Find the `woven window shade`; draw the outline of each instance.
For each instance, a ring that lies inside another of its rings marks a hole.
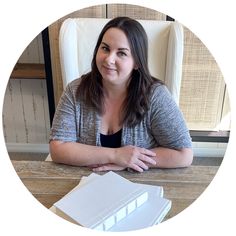
[[[227,89],[226,88],[225,92],[223,108],[222,113],[221,121],[219,125],[218,124],[218,129],[221,130],[230,130],[231,126],[229,125],[231,125],[231,121],[230,118],[231,120],[230,108],[230,104],[229,97]]]
[[[225,85],[221,72],[216,62],[209,51],[199,39],[189,30],[186,27],[184,31],[185,39],[183,65],[183,76],[181,88],[180,107],[187,122],[188,128],[194,130],[216,130],[221,120],[222,109],[224,101]]]
[[[166,15],[164,14],[151,9],[139,6],[132,5],[126,4],[108,4],[107,6],[108,8],[107,18],[113,18],[119,16],[126,16],[137,19],[156,20],[164,20],[166,19]]]

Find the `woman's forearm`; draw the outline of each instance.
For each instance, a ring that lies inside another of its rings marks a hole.
[[[109,148],[87,145],[73,142],[51,141],[50,144],[50,153],[53,161],[57,162],[71,165],[84,166],[92,166],[96,165],[100,166],[102,165],[113,164],[117,165],[121,167],[128,167],[138,171],[143,171],[143,169],[148,169],[147,164],[154,165],[157,163],[153,159],[156,155],[155,153],[147,149],[133,146],[130,145],[118,148]]]
[[[114,158],[114,149],[94,146],[77,143],[72,142],[52,141],[51,141],[49,146],[50,148],[50,153],[52,160],[56,162],[61,163],[72,165],[83,166],[96,165],[96,164],[100,165],[110,163]]]
[[[171,168],[186,167],[191,165],[193,158],[193,152],[191,148],[185,148],[178,150],[171,149],[162,147],[158,147],[158,148],[151,149],[156,153],[156,157],[152,158],[156,161],[156,165],[149,165],[150,168]]]

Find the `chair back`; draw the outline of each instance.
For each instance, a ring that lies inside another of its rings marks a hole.
[[[148,36],[148,41],[149,45],[148,52],[148,61],[151,74],[155,77],[164,81],[177,104],[179,104],[179,99],[181,83],[182,71],[183,47],[183,28],[181,24],[177,22],[150,20],[138,20],[143,26]],[[71,81],[90,71],[93,52],[99,35],[103,27],[110,19],[92,18],[68,18],[63,23],[60,30],[59,39],[59,49],[61,65],[63,84],[63,88]]]

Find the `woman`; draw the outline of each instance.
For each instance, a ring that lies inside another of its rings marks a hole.
[[[146,33],[140,23],[128,17],[117,17],[108,22],[101,32],[95,48],[91,66],[91,72],[72,82],[67,86],[60,100],[55,114],[51,131],[50,144],[50,151],[53,161],[66,164],[92,167],[94,171],[133,169],[140,172],[149,168],[170,168],[185,167],[191,164],[193,156],[190,136],[181,112],[163,83],[150,75],[147,59],[148,46]]]

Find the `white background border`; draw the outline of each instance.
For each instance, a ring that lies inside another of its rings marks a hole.
[[[1,32],[0,43],[0,76],[2,85],[0,89],[0,105],[1,112],[6,85],[11,72],[17,60],[25,48],[37,34],[54,21],[71,12],[85,7],[107,3],[123,3],[140,5],[151,8],[169,15],[185,25],[202,40],[216,59],[228,86],[232,112],[232,125],[231,136],[224,160],[215,178],[203,194],[189,207],[180,214],[158,226],[140,231],[139,234],[157,235],[202,235],[220,235],[224,234],[231,235],[236,235],[235,221],[236,195],[234,190],[236,175],[236,159],[234,155],[235,133],[235,101],[234,92],[235,88],[236,46],[235,8],[233,0],[218,1],[204,0],[175,0],[171,1],[165,0],[137,1],[94,1],[90,0],[84,1],[74,0],[49,1],[39,0],[35,1],[19,0],[9,0],[0,2],[0,28]],[[65,221],[54,215],[41,205],[27,190],[17,176],[12,166],[7,153],[2,131],[0,137],[1,146],[0,169],[0,218],[1,222],[0,235],[38,235],[71,235],[96,235],[100,233],[81,228]],[[138,232],[129,232],[122,234],[134,235]]]

